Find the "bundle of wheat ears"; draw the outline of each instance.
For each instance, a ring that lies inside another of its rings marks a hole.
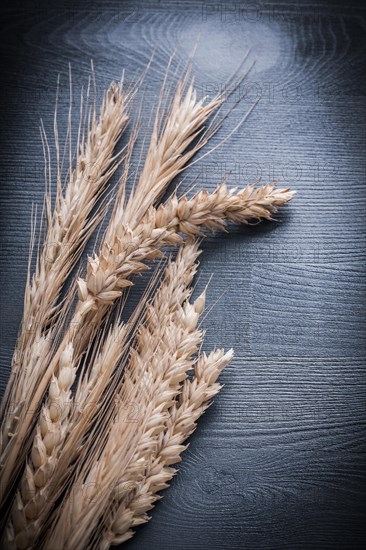
[[[229,190],[224,181],[212,192],[202,190],[193,195],[179,194],[177,189],[161,202],[170,185],[220,127],[219,117],[225,102],[223,96],[198,100],[188,71],[176,87],[171,102],[166,101],[166,79],[160,93],[148,148],[138,170],[132,170],[131,158],[142,123],[127,127],[142,77],[133,89],[114,82],[104,94],[98,111],[90,98],[93,79],[81,97],[77,139],[71,140],[71,99],[65,145],[60,147],[56,105],[52,148],[42,125],[41,133],[45,158],[46,191],[40,227],[33,224],[30,256],[36,256],[35,269],[29,265],[24,302],[24,313],[13,358],[11,375],[2,403],[0,481],[2,518],[2,547],[23,550],[33,548],[58,550],[105,549],[131,539],[135,527],[150,520],[147,514],[176,472],[175,468],[199,419],[221,388],[217,378],[233,356],[233,350],[202,352],[204,333],[199,321],[205,309],[205,293],[192,300],[193,282],[198,266],[199,247],[205,233],[228,228],[228,223],[243,224],[272,219],[273,214],[293,197],[294,192],[271,184]],[[134,312],[125,319],[124,308],[134,278],[158,259],[156,268]],[[79,265],[86,243],[111,209],[110,219],[85,266]],[[118,168],[120,175],[116,191],[108,191],[107,183]],[[117,151],[118,143],[123,133],[127,133],[126,145]],[[51,200],[52,185],[57,195]]]

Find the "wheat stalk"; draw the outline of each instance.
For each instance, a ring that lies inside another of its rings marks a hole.
[[[143,416],[144,427],[140,439],[136,443],[135,452],[126,469],[121,470],[113,508],[122,499],[121,488],[126,483],[137,483],[140,479],[150,455],[155,453],[159,435],[164,428],[169,407],[173,405],[181,383],[186,377],[194,362],[192,358],[202,341],[203,333],[197,329],[197,323],[204,308],[205,298],[203,294],[192,304],[187,301],[192,290],[189,286],[197,267],[196,260],[198,253],[197,243],[190,242],[180,248],[176,260],[169,263],[163,280],[153,302],[149,307],[146,323],[140,328],[137,338],[137,346],[132,352],[130,363],[125,372],[123,383],[123,394],[133,401]]]
[[[206,106],[202,100],[197,102],[195,93],[191,84],[183,98],[184,85],[180,84],[178,88],[174,99],[170,115],[159,137],[159,127],[156,121],[145,165],[135,190],[125,207],[123,199],[119,201],[114,211],[102,245],[102,250],[110,250],[110,235],[117,231],[122,219],[128,219],[133,226],[136,221],[152,203],[157,200],[168,184],[183,167],[196,151],[204,145],[208,138],[208,133],[204,134],[200,141],[190,150],[185,152],[188,146],[197,136],[201,131],[203,123],[214,109],[219,105],[220,101],[215,99]],[[100,308],[96,315],[92,313],[92,318],[87,320],[87,314],[95,308],[95,298],[91,295],[87,298],[79,301],[74,315],[70,324],[75,328],[84,324],[90,327],[98,326],[105,312],[105,308]],[[54,373],[58,376],[57,371],[58,354],[43,377],[41,387],[46,387],[47,378]],[[74,345],[75,329],[72,334],[68,333],[60,347],[59,352],[70,344]],[[98,294],[101,300],[110,295],[106,290]],[[32,410],[37,404],[38,398],[32,402]],[[113,294],[115,299],[121,295],[120,291]],[[83,341],[90,333],[86,330]],[[80,350],[76,343],[77,357]],[[41,396],[41,391],[39,387],[37,395]],[[128,285],[121,283],[118,288]],[[121,194],[123,198],[123,185]],[[93,280],[98,284],[97,279]]]
[[[98,443],[87,457],[87,464],[73,481],[70,494],[65,497],[53,520],[53,524],[58,519],[56,525],[49,529],[46,540],[41,548],[57,550],[61,549],[70,550],[77,548],[83,548],[95,524],[95,520],[108,501],[110,490],[120,468],[124,468],[129,462],[140,428],[130,424],[125,425],[116,418],[109,427],[108,436],[103,444],[98,438]],[[122,435],[127,446],[122,451],[120,447]]]
[[[277,189],[273,184],[259,188],[247,187],[238,192],[228,190],[225,184],[221,184],[214,193],[200,192],[191,199],[183,198],[179,200],[175,197],[169,199],[165,205],[157,208],[150,208],[145,221],[140,223],[134,231],[125,231],[122,241],[117,239],[117,245],[113,248],[108,249],[108,256],[89,258],[86,280],[79,279],[79,301],[73,321],[74,326],[83,326],[83,316],[97,307],[97,315],[94,319],[100,318],[101,311],[105,313],[105,306],[110,306],[121,294],[121,289],[132,284],[129,278],[145,268],[144,260],[159,257],[162,247],[182,241],[176,231],[181,231],[191,235],[200,234],[202,226],[211,229],[216,227],[223,228],[226,221],[246,223],[263,218],[270,219],[280,206],[292,199],[294,193],[286,189]],[[116,249],[123,251],[116,255]]]
[[[117,226],[128,224],[132,230],[138,225],[150,206],[156,203],[164,193],[171,182],[184,168],[188,162],[207,142],[217,130],[219,125],[214,128],[209,127],[203,132],[204,125],[209,117],[223,102],[223,98],[217,97],[207,103],[205,98],[198,100],[192,82],[185,93],[187,75],[185,79],[178,84],[169,114],[164,125],[159,118],[165,119],[158,112],[155,121],[149,148],[146,155],[145,162],[137,183],[126,204],[121,201],[117,206],[104,239],[104,246],[108,247],[114,242]],[[198,137],[201,136],[193,146],[189,148]]]
[[[16,358],[22,357],[34,341],[39,340],[59,309],[55,304],[63,284],[79,256],[86,241],[94,229],[98,220],[97,216],[89,216],[106,184],[117,167],[113,153],[116,144],[128,120],[127,109],[127,97],[120,84],[112,84],[103,97],[99,118],[94,110],[89,132],[79,142],[77,148],[76,168],[70,175],[65,191],[62,190],[60,167],[57,176],[57,196],[53,213],[50,212],[50,198],[46,195],[47,229],[41,253],[37,260],[35,273],[28,282],[25,293],[23,321],[15,354]],[[24,368],[19,370],[17,389],[19,393],[15,393],[14,400],[20,400],[28,391],[27,379],[30,371]],[[20,366],[16,360],[15,369],[18,370]],[[88,173],[91,166],[94,172]]]
[[[22,550],[32,547],[41,531],[44,521],[58,496],[67,477],[70,466],[78,456],[84,436],[101,405],[100,400],[110,378],[124,351],[123,343],[129,329],[128,325],[115,324],[109,331],[104,341],[91,361],[93,366],[88,376],[79,383],[77,392],[72,400],[69,390],[75,379],[76,366],[72,356],[72,344],[69,344],[61,355],[58,374],[51,379],[47,403],[43,405],[37,425],[31,453],[12,507],[3,542],[6,547]]]
[[[212,398],[219,392],[221,385],[217,383],[217,379],[223,368],[232,360],[232,350],[225,354],[223,350],[215,350],[208,355],[202,353],[195,364],[193,380],[185,379],[179,398],[170,409],[168,418],[165,422],[164,430],[159,434],[156,446],[147,463],[144,455],[140,465],[139,477],[134,471],[134,479],[125,476],[120,481],[114,492],[114,499],[106,520],[106,525],[97,547],[101,550],[106,550],[112,545],[118,545],[130,539],[134,533],[133,528],[149,521],[148,511],[154,507],[154,502],[160,498],[158,492],[168,487],[168,483],[177,471],[170,466],[181,461],[180,455],[187,448],[183,444],[196,428],[198,419],[205,411],[209,405]],[[139,461],[137,456],[134,461]]]
[[[175,261],[170,261],[165,271],[165,275],[152,303],[146,306],[145,321],[139,325],[135,346],[131,349],[129,363],[125,370],[122,389],[120,394],[117,416],[120,420],[129,403],[133,403],[140,413],[139,423],[143,426],[140,436],[135,438],[133,455],[126,468],[129,475],[140,467],[140,457],[136,464],[134,460],[138,452],[149,453],[151,445],[155,445],[154,440],[159,430],[164,428],[164,422],[166,418],[166,410],[171,405],[180,384],[193,362],[190,358],[197,350],[202,338],[202,332],[196,328],[199,316],[204,307],[204,296],[199,297],[192,305],[187,300],[191,292],[189,287],[197,268],[196,260],[198,255],[197,244],[189,243],[180,249]],[[96,501],[88,504],[84,503],[75,516],[75,506],[65,506],[48,547],[53,547],[56,542],[65,548],[82,547],[89,530],[85,522],[85,530],[79,527],[84,521],[84,513],[90,518],[90,508],[94,508],[94,523],[101,511],[100,502]],[[122,430],[115,452],[124,454],[128,444]],[[67,535],[62,538],[62,526],[65,521],[70,525]],[[97,467],[99,471],[107,468],[101,457]],[[110,451],[106,451],[104,461],[111,459]],[[78,494],[70,497],[77,500],[83,497]],[[64,515],[72,509],[72,516]],[[84,487],[85,483],[81,481],[80,486]],[[115,456],[113,462],[119,459]]]
[[[39,528],[39,517],[45,506],[49,508],[52,504],[47,485],[57,467],[57,456],[68,428],[68,423],[64,422],[71,404],[71,387],[75,379],[76,370],[73,363],[73,350],[70,344],[61,355],[59,363],[59,375],[51,380],[48,399],[42,407],[30,456],[12,507],[10,519],[7,525],[3,543],[5,547],[23,549],[29,548],[36,538]]]
[[[150,208],[147,214],[134,231],[128,227],[122,226],[119,232],[116,231],[114,241],[103,247],[100,255],[89,258],[87,276],[85,280],[79,278],[79,299],[91,308],[97,303],[110,304],[122,295],[121,289],[132,284],[129,278],[147,267],[141,262],[159,257],[163,247],[181,242],[178,231],[190,236],[202,235],[202,227],[211,230],[218,228],[223,229],[228,221],[245,224],[262,219],[271,219],[274,213],[294,196],[294,192],[287,189],[277,188],[273,185],[267,185],[259,188],[247,187],[238,192],[228,190],[226,184],[222,184],[212,193],[203,190],[190,199],[173,197],[157,208]]]
[[[118,234],[116,231],[114,242],[103,248],[101,254],[89,259],[86,280],[78,279],[80,300],[92,308],[96,303],[111,304],[122,294],[121,289],[132,284],[130,277],[147,268],[142,261],[155,259],[161,255],[161,249],[166,246],[182,242],[178,232],[191,236],[202,235],[202,227],[211,230],[218,228],[223,229],[228,221],[245,224],[262,219],[271,219],[274,213],[294,196],[294,192],[287,189],[277,188],[273,185],[267,185],[259,188],[247,187],[238,192],[234,190],[228,190],[226,184],[222,184],[212,193],[203,190],[190,199],[173,197],[157,208],[150,208],[147,214],[134,231],[128,227],[122,226]]]
[[[46,197],[48,226],[43,245],[32,280],[28,279],[25,295],[23,320],[19,337],[13,360],[13,372],[4,400],[4,420],[1,433],[1,466],[3,470],[1,477],[1,491],[2,497],[6,493],[17,471],[11,461],[18,453],[22,442],[20,438],[14,437],[21,428],[30,398],[43,375],[44,361],[50,351],[50,337],[45,333],[59,311],[56,301],[63,285],[79,257],[84,246],[99,219],[98,214],[91,215],[92,210],[111,176],[117,167],[113,153],[116,144],[127,122],[127,97],[122,88],[122,84],[113,84],[104,95],[98,119],[94,110],[90,126],[85,136],[79,137],[75,170],[71,173],[71,165],[68,184],[64,192],[62,188],[60,167],[57,176],[57,195],[53,214],[50,213],[49,197]],[[86,170],[91,166],[99,168],[96,175],[87,174]],[[22,463],[17,458],[17,464]]]
[[[206,191],[199,191],[191,200],[184,196],[179,199],[175,196],[168,200],[166,204],[160,205],[155,212],[151,208],[150,215],[155,223],[155,227],[178,231],[191,236],[202,235],[202,227],[211,231],[216,228],[224,229],[227,222],[239,224],[248,224],[261,221],[262,219],[271,220],[278,209],[294,197],[295,192],[285,188],[277,188],[273,183],[260,187],[248,186],[238,191],[234,189],[228,190],[226,183],[221,183],[213,193]]]
[[[42,377],[34,394],[29,397],[28,411],[36,410],[53,374],[57,373],[57,367],[60,354],[69,343],[73,345],[76,357],[80,355],[90,335],[91,328],[99,325],[106,313],[105,305],[110,306],[121,294],[121,289],[131,284],[127,279],[115,274],[115,263],[118,258],[111,250],[121,226],[121,219],[128,220],[132,227],[141,215],[156,201],[171,181],[183,168],[187,162],[206,142],[210,135],[207,131],[190,151],[184,152],[202,130],[203,123],[220,104],[220,100],[216,99],[205,105],[203,100],[197,102],[192,86],[188,87],[187,95],[183,97],[183,86],[178,86],[169,117],[159,136],[159,125],[155,125],[146,164],[151,168],[151,162],[156,166],[152,178],[140,179],[126,206],[124,200],[124,185],[108,227],[101,248],[101,255],[109,262],[103,275],[99,269],[95,258],[89,260],[87,282],[79,281],[79,298],[70,326],[79,328],[66,334],[53,358],[42,373]],[[24,419],[18,431],[12,439],[14,443],[9,450],[3,473],[4,487],[9,487],[9,479],[14,477],[12,462],[31,426],[33,416],[29,414]],[[131,273],[139,272],[138,263],[134,262]],[[111,290],[111,285],[117,277],[117,289]],[[128,237],[125,243],[129,243]]]
[[[32,447],[12,507],[3,542],[10,548],[25,550],[39,543],[46,549],[105,548],[125,541],[133,535],[132,527],[149,520],[147,512],[176,471],[170,466],[179,461],[186,439],[195,429],[197,420],[219,389],[218,376],[233,354],[220,350],[195,358],[204,334],[196,327],[205,304],[204,294],[190,304],[192,279],[197,269],[198,248],[192,239],[214,229],[225,229],[227,223],[250,223],[272,218],[275,211],[293,197],[294,192],[271,185],[229,190],[224,182],[213,192],[202,191],[190,198],[173,196],[160,206],[155,206],[172,180],[218,128],[201,131],[209,115],[222,104],[220,96],[207,104],[197,100],[192,84],[187,86],[187,76],[178,87],[165,123],[159,105],[143,169],[128,199],[124,196],[135,135],[130,139],[116,203],[98,253],[88,258],[86,277],[77,279],[78,300],[67,332],[58,346],[51,349],[49,336],[58,335],[70,301],[58,304],[61,288],[102,214],[91,215],[91,211],[117,165],[112,151],[127,121],[126,107],[127,99],[120,86],[114,85],[104,97],[99,122],[94,109],[86,140],[78,137],[77,168],[71,173],[71,144],[69,182],[64,192],[61,183],[61,172],[58,167],[56,205],[52,215],[48,195],[45,202],[48,226],[33,278],[28,280],[25,298],[24,318],[5,402],[5,420],[2,436],[4,448],[1,458],[2,489],[10,489],[25,455],[27,438]],[[113,304],[132,283],[131,278],[147,268],[146,261],[162,257],[164,247],[184,243],[174,261],[170,261],[154,301],[146,306],[130,352],[122,383],[118,378],[126,362],[125,358],[132,321],[126,325],[115,324],[104,339],[103,331]],[[142,415],[136,424],[120,422],[121,414],[132,401]],[[89,177],[86,184],[81,179],[91,158],[102,165],[96,184]],[[78,369],[82,371],[73,400],[70,391]],[[90,344],[94,354],[84,364],[81,359]],[[50,515],[54,501],[63,495],[54,515]],[[26,326],[36,328],[36,336],[26,334]],[[191,381],[186,376],[193,367],[195,375]],[[16,412],[9,410],[13,399],[17,405]],[[43,527],[51,522],[51,530],[46,534]],[[95,335],[98,343],[88,344]],[[36,412],[44,401],[37,421]]]
[[[179,201],[174,197],[165,204],[157,209],[150,209],[147,219],[146,227],[139,225],[135,233],[139,231],[144,246],[140,246],[130,254],[130,258],[124,259],[117,276],[121,274],[122,268],[127,269],[127,277],[141,270],[141,260],[147,257],[155,257],[157,253],[156,249],[177,241],[177,230],[184,231],[191,235],[195,235],[200,232],[202,226],[211,229],[215,227],[224,227],[226,219],[232,221],[246,223],[261,216],[265,218],[270,218],[277,208],[292,198],[293,193],[285,189],[277,189],[273,186],[267,186],[257,189],[250,187],[236,193],[227,190],[226,185],[221,185],[212,195],[202,191],[188,201],[185,197]],[[98,284],[103,281],[104,271],[100,271],[98,264],[96,269],[89,271],[88,276],[92,275],[92,287],[96,292]],[[99,294],[99,299],[103,302],[107,299],[114,301],[120,294],[120,290],[116,291],[114,285],[112,290],[107,289],[103,289]],[[83,297],[86,302],[93,303],[88,291]],[[122,287],[128,282],[126,275],[122,280]],[[79,280],[79,288],[83,289],[82,284]],[[150,232],[150,240],[145,237]],[[160,238],[156,238],[156,230]],[[95,267],[89,261],[89,266]],[[125,246],[127,252],[129,247]],[[159,226],[164,225],[163,229]]]

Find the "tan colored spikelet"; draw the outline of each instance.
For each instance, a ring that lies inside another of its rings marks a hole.
[[[155,223],[155,227],[178,231],[188,235],[202,235],[202,228],[212,231],[216,228],[223,229],[228,222],[239,224],[245,224],[257,222],[263,219],[271,220],[280,207],[284,205],[293,198],[295,192],[285,188],[277,188],[273,183],[260,187],[248,186],[237,192],[235,188],[228,191],[227,185],[223,183],[217,187],[214,192],[200,191],[190,199],[184,196],[180,199],[174,197],[168,200],[166,204],[159,206],[155,211],[151,210],[150,215]]]
[[[180,384],[185,378],[193,363],[192,358],[202,340],[202,332],[196,329],[199,317],[204,307],[204,300],[202,296],[192,304],[186,301],[191,291],[189,287],[197,268],[196,262],[198,251],[196,243],[189,243],[181,248],[175,261],[170,261],[165,271],[165,276],[151,304],[147,306],[145,322],[139,326],[136,343],[131,351],[130,361],[125,371],[120,399],[118,403],[117,415],[123,427],[124,412],[127,404],[133,402],[139,412],[140,435],[135,435],[132,455],[125,467],[119,466],[114,478],[109,477],[111,487],[115,486],[116,480],[124,470],[127,476],[131,476],[142,467],[140,463],[156,448],[157,438],[164,426],[168,409],[173,403]],[[70,548],[85,544],[89,535],[85,517],[93,516],[94,520],[103,510],[100,506],[100,500],[92,503],[85,503],[76,512],[76,506],[72,506],[74,516],[65,515],[70,509],[71,504],[66,505],[64,513],[58,521],[59,526],[65,521],[71,526],[62,540],[63,548]],[[101,473],[108,470],[108,463],[121,464],[129,441],[122,428],[117,441],[107,443],[106,450],[94,469],[95,476],[102,476],[106,485],[106,475]],[[52,544],[61,537],[61,527],[56,526],[57,537],[53,535]],[[109,439],[116,438],[116,430]],[[81,487],[87,483],[85,479],[80,483]],[[79,528],[84,524],[84,530]]]
[[[114,243],[103,249],[100,256],[94,256],[89,262],[86,280],[81,282],[83,291],[80,293],[84,300],[95,300],[103,304],[112,303],[121,293],[120,289],[131,284],[128,278],[145,268],[143,260],[159,258],[163,247],[181,242],[178,232],[191,236],[202,235],[202,228],[210,230],[217,228],[223,229],[228,222],[248,224],[263,219],[271,219],[276,211],[294,197],[294,192],[287,189],[277,188],[272,184],[257,188],[250,186],[238,191],[228,190],[226,185],[222,184],[212,194],[205,191],[200,192],[191,199],[173,197],[157,208],[151,208],[139,226],[133,231],[127,227],[120,237],[116,232]]]
[[[219,392],[221,385],[217,383],[217,379],[224,367],[231,361],[233,354],[231,350],[225,354],[223,350],[215,350],[208,355],[202,354],[197,360],[192,381],[186,379],[183,383],[181,395],[171,408],[162,433],[159,437],[156,449],[142,469],[143,474],[141,479],[134,473],[136,480],[133,484],[130,479],[121,480],[120,484],[116,487],[114,495],[118,496],[119,504],[117,509],[114,501],[99,547],[103,550],[107,550],[109,546],[121,544],[132,537],[134,533],[133,528],[150,520],[147,513],[154,505],[155,501],[159,499],[158,492],[168,487],[168,483],[175,474],[175,469],[170,466],[177,463],[181,460],[180,456],[187,446],[183,444],[196,428],[197,421],[207,408],[212,398]]]
[[[107,504],[110,492],[110,488],[113,484],[120,467],[125,468],[130,459],[135,440],[139,437],[140,429],[138,425],[130,424],[124,425],[116,418],[109,427],[108,436],[102,448],[94,449],[93,456],[88,461],[74,482],[72,489],[63,500],[62,504],[42,546],[46,550],[72,550],[76,548],[84,548],[97,522],[99,515]],[[122,435],[127,446],[121,454],[120,442]],[[67,523],[68,528],[64,529]]]
[[[48,227],[41,254],[38,260],[36,270],[26,290],[24,309],[24,318],[18,344],[24,352],[48,326],[49,320],[57,311],[54,306],[62,285],[77,259],[98,218],[88,218],[106,184],[117,167],[113,153],[116,143],[125,127],[128,119],[126,102],[127,98],[120,85],[112,84],[103,98],[98,120],[94,111],[90,130],[80,144],[77,152],[76,167],[70,174],[69,181],[64,193],[59,182],[54,214],[49,214]],[[24,369],[19,371],[22,395],[26,394],[28,386],[25,382],[28,371]],[[91,166],[95,171],[90,171]]]
[[[130,196],[126,204],[117,205],[113,218],[105,237],[105,246],[111,245],[118,226],[128,224],[131,229],[135,229],[151,206],[163,195],[171,181],[182,171],[187,163],[207,142],[212,134],[209,130],[203,132],[204,124],[208,118],[223,102],[223,98],[217,97],[206,103],[206,98],[198,100],[192,82],[185,92],[185,81],[181,81],[178,85],[169,114],[164,125],[159,120],[161,113],[157,113],[149,148],[147,152],[143,168],[134,191]],[[200,139],[190,148],[189,147],[199,135]]]
[[[8,543],[14,543],[17,549],[17,540],[28,541],[28,547],[34,544],[41,531],[44,520],[58,496],[68,475],[70,466],[78,455],[83,437],[101,405],[100,398],[124,350],[125,337],[129,326],[116,324],[110,330],[93,360],[93,369],[80,382],[72,402],[66,388],[70,388],[75,378],[75,369],[72,365],[71,345],[61,354],[59,375],[51,379],[48,407],[43,405],[29,463],[22,478],[21,485],[27,490],[21,490],[17,497],[17,509],[21,503],[24,511],[24,518],[20,532],[10,520],[7,526]]]
[[[98,251],[88,258],[86,275],[77,279],[78,298],[65,334],[56,321],[66,315],[66,306],[57,304],[61,288],[102,214],[91,215],[91,210],[118,164],[112,150],[127,121],[126,107],[127,99],[119,85],[113,85],[104,98],[99,122],[94,113],[86,140],[81,138],[75,171],[69,174],[69,183],[63,192],[58,172],[56,205],[53,214],[46,197],[47,232],[34,276],[27,286],[22,331],[38,326],[37,333],[19,340],[13,376],[5,400],[5,420],[1,434],[4,447],[0,461],[1,489],[7,491],[21,466],[25,464],[2,539],[3,547],[26,550],[41,544],[42,550],[104,549],[132,538],[135,527],[149,520],[148,513],[175,473],[174,465],[180,461],[187,437],[195,430],[197,421],[221,387],[216,379],[233,354],[218,350],[196,357],[204,337],[197,324],[205,306],[205,292],[191,303],[192,280],[197,268],[198,247],[194,239],[216,229],[223,230],[230,223],[250,224],[264,219],[271,220],[278,209],[293,197],[294,192],[271,185],[229,190],[224,182],[212,192],[200,191],[192,197],[174,195],[161,205],[156,205],[169,184],[215,131],[203,129],[208,116],[223,103],[219,97],[210,102],[198,101],[192,84],[187,87],[187,77],[178,87],[168,116],[164,119],[158,110],[144,166],[128,199],[125,192],[134,137],[130,141],[115,207]],[[132,277],[148,267],[145,262],[161,258],[165,247],[180,245],[176,260],[169,261],[160,285],[151,302],[140,301],[144,312],[136,328],[136,317],[126,325],[114,324],[108,332],[112,306],[133,283]],[[86,173],[91,157],[105,165],[96,184]],[[137,421],[127,421],[125,412],[131,402],[137,409]],[[78,368],[81,372],[73,398],[71,392]],[[50,335],[59,337],[57,346],[51,344]],[[16,409],[10,412],[10,398],[14,398]],[[30,445],[29,456],[25,458],[27,440]],[[132,346],[128,335],[133,325]],[[194,368],[192,381],[187,375]],[[68,253],[62,250],[68,242]]]
[[[113,152],[114,148],[126,125],[128,119],[127,108],[127,97],[120,84],[112,84],[103,97],[99,118],[94,110],[90,127],[78,143],[78,147],[75,170],[71,173],[64,193],[61,186],[60,171],[58,175],[56,204],[52,215],[47,207],[48,227],[41,253],[37,262],[36,272],[26,285],[23,320],[13,360],[13,371],[3,401],[4,420],[1,433],[1,465],[7,464],[9,468],[20,448],[19,441],[23,435],[24,415],[33,392],[43,376],[44,362],[49,352],[49,339],[44,334],[59,311],[55,304],[65,280],[72,270],[97,222],[101,218],[99,214],[91,215],[97,200],[117,166]],[[15,473],[2,468],[1,473],[1,501]],[[89,166],[97,167],[97,173],[88,173]],[[17,434],[18,442],[8,434]],[[13,403],[17,404],[16,412],[12,410]]]
[[[36,410],[43,395],[57,366],[59,355],[71,340],[77,357],[85,349],[93,327],[99,324],[105,315],[106,311],[121,294],[121,290],[131,284],[127,277],[145,268],[144,264],[136,260],[132,251],[137,247],[140,255],[143,259],[156,257],[155,247],[158,240],[164,246],[165,230],[151,228],[143,223],[136,227],[136,237],[129,227],[122,226],[123,236],[121,253],[113,249],[114,244],[122,240],[117,238],[121,229],[121,216],[131,222],[143,214],[158,198],[191,157],[209,139],[206,133],[192,150],[185,153],[186,149],[199,133],[204,122],[215,108],[219,106],[220,101],[215,99],[205,106],[203,100],[197,102],[191,86],[184,97],[182,87],[179,87],[167,122],[159,137],[155,131],[150,150],[157,148],[158,154],[154,156],[157,169],[153,179],[144,180],[140,178],[132,199],[125,205],[123,199],[115,208],[104,238],[99,255],[89,259],[86,285],[79,279],[79,300],[69,326],[78,327],[72,334],[76,335],[76,342],[73,335],[67,334],[60,345],[58,351],[42,374],[42,378],[29,402],[29,410]],[[9,471],[20,439],[28,433],[32,419],[29,413],[22,423],[21,433],[14,438],[14,446],[9,451],[6,457],[7,467],[3,473],[4,487],[8,485],[7,480],[13,473]],[[168,239],[169,243],[179,242],[178,238],[171,232]],[[145,196],[142,209],[141,196]],[[152,162],[149,155],[148,163]],[[133,261],[128,261],[130,255]]]
[[[91,327],[105,314],[105,308],[111,305],[122,294],[120,289],[130,284],[129,278],[144,268],[143,260],[159,257],[161,248],[181,241],[178,230],[194,236],[200,234],[202,226],[212,231],[215,227],[223,228],[227,221],[246,223],[263,218],[270,219],[280,206],[284,205],[294,196],[294,192],[287,189],[278,189],[273,185],[256,188],[249,186],[238,192],[228,190],[225,184],[221,184],[214,193],[201,192],[188,200],[184,197],[180,201],[174,197],[158,209],[150,208],[145,221],[138,226],[134,232],[130,231],[124,234],[123,243],[119,243],[117,250],[125,251],[115,255],[112,249],[108,249],[107,256],[95,257],[88,262],[88,272],[86,280],[79,279],[79,302],[72,322],[77,326],[84,326],[86,330],[82,334],[87,334],[87,326],[83,320],[87,318]],[[96,317],[85,317],[96,308]]]
[[[75,379],[75,368],[73,364],[73,352],[72,345],[68,345],[61,355],[60,360],[58,375],[53,377],[51,381],[48,400],[42,407],[30,456],[21,483],[21,487],[18,491],[10,515],[10,519],[6,529],[4,544],[10,547],[23,549],[32,547],[39,531],[39,518],[44,509],[45,505],[51,505],[48,483],[57,465],[57,457],[68,426],[64,421],[67,416],[71,403],[71,387]]]

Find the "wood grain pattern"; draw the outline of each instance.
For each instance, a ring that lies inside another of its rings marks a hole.
[[[68,62],[72,62],[74,91],[79,92],[90,72],[90,58],[95,62],[100,90],[126,70],[127,80],[134,81],[144,68],[155,48],[154,60],[143,85],[145,106],[143,131],[148,132],[148,121],[171,52],[176,51],[173,66],[186,63],[199,37],[193,67],[199,95],[212,94],[224,87],[250,47],[257,64],[228,104],[242,98],[212,145],[218,144],[259,96],[259,104],[244,126],[212,154],[189,169],[187,183],[198,177],[198,185],[212,188],[229,172],[233,185],[279,180],[298,189],[298,197],[279,217],[278,223],[240,229],[205,241],[197,290],[202,289],[213,272],[208,296],[210,309],[203,324],[207,330],[207,346],[235,346],[235,361],[223,375],[225,389],[203,419],[171,488],[152,513],[153,518],[125,548],[134,549],[326,549],[363,547],[365,503],[365,221],[365,84],[363,76],[365,53],[365,12],[362,2],[326,1],[267,2],[129,1],[14,2],[3,10],[2,50],[1,167],[1,245],[2,279],[0,330],[0,383],[5,387],[21,312],[29,243],[31,203],[41,206],[43,193],[43,160],[38,128],[40,116],[51,133],[57,75],[62,76],[60,121],[66,122]],[[132,299],[136,301],[142,287],[139,282]]]

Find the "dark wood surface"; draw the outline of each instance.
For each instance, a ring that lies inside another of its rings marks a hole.
[[[245,83],[238,89],[242,100],[212,144],[221,141],[259,95],[262,99],[246,123],[216,151],[188,170],[188,183],[198,176],[197,186],[213,188],[228,172],[234,185],[278,180],[297,189],[299,195],[275,223],[233,230],[232,234],[206,238],[198,287],[202,289],[213,272],[208,294],[210,312],[203,323],[207,329],[206,350],[216,346],[235,347],[235,360],[223,375],[224,390],[201,422],[174,481],[152,514],[153,518],[125,548],[134,549],[311,549],[360,548],[364,544],[365,498],[365,262],[365,79],[365,11],[361,2],[193,2],[109,2],[8,3],[2,14],[1,189],[1,385],[4,390],[21,313],[30,233],[31,203],[41,205],[43,192],[43,157],[38,128],[40,116],[51,133],[57,75],[62,74],[60,123],[66,119],[68,65],[71,61],[75,93],[90,73],[90,58],[94,60],[100,90],[126,70],[126,80],[133,81],[146,65],[154,48],[155,58],[145,80],[143,120],[147,123],[171,53],[176,50],[174,64],[186,62],[198,40],[193,66],[199,94],[219,90],[241,62],[248,47],[258,62]]]

